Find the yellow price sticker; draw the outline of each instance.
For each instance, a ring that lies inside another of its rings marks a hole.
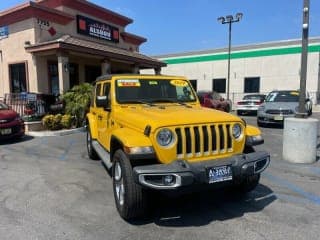
[[[178,87],[184,87],[188,86],[188,85],[187,81],[181,80],[171,80],[170,83],[171,84]]]
[[[141,86],[139,80],[133,79],[129,79],[127,80],[118,80],[117,82],[117,86],[120,87],[139,87]]]
[[[292,95],[298,96],[299,94],[299,92],[295,91],[290,92],[291,96]]]

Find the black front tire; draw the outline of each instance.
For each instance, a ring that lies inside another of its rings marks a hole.
[[[135,183],[133,176],[133,170],[128,157],[126,155],[120,148],[113,154],[113,166],[112,170],[113,182],[113,187],[114,197],[117,209],[121,217],[126,220],[132,220],[143,216],[147,210],[148,204],[147,194],[145,190]]]
[[[94,149],[92,145],[92,137],[90,129],[90,128],[88,125],[87,132],[87,150],[89,158],[93,160],[99,160],[99,156],[98,155]]]

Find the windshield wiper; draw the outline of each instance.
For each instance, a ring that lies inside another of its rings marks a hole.
[[[190,105],[186,104],[186,103],[176,99],[165,98],[162,98],[158,99],[152,99],[151,102],[166,102],[173,103],[177,103],[183,106],[190,107],[191,107]]]
[[[138,104],[136,103],[141,104],[145,104],[149,106],[157,106],[151,102],[139,100],[128,100],[120,103],[127,104],[125,103],[132,104]]]

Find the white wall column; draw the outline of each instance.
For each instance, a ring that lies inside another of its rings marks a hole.
[[[69,67],[69,61],[68,57],[60,55],[58,55],[58,63],[59,81],[59,93],[62,94],[69,90],[70,86]]]
[[[105,59],[105,60],[102,61],[101,66],[101,71],[102,75],[109,74],[111,74],[111,65],[110,61],[109,61]]]

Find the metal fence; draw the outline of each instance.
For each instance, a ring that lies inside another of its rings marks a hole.
[[[40,117],[44,115],[50,111],[50,107],[55,101],[55,97],[51,95],[42,94],[30,93],[7,93],[4,98],[3,101],[22,116],[26,116],[30,115],[38,117]]]

